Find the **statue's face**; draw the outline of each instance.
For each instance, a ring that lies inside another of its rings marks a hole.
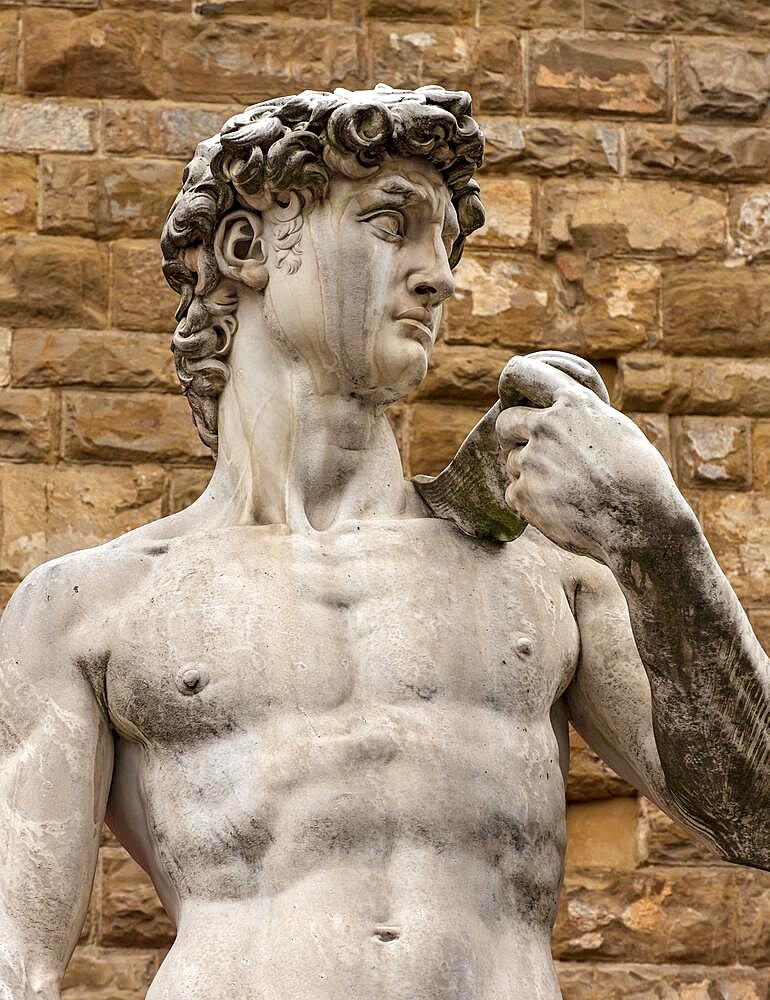
[[[436,168],[422,159],[390,160],[375,175],[353,181],[338,175],[332,182],[328,197],[306,214],[302,225],[300,267],[294,274],[289,273],[290,256],[279,268],[275,249],[281,228],[268,225],[264,233],[269,277],[265,293],[265,306],[270,322],[316,374],[319,385],[328,386],[332,377],[340,391],[372,396],[386,403],[401,397],[423,379],[440,324],[442,303],[455,289],[448,258],[460,230],[448,190]]]

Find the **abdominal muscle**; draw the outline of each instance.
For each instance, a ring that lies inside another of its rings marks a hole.
[[[474,858],[454,858],[449,872],[441,871],[441,860],[426,850],[404,845],[396,848],[388,862],[386,874],[366,865],[329,866],[315,871],[276,897],[233,901],[186,901],[182,907],[177,939],[150,989],[148,1000],[500,1000],[557,1000],[561,997],[550,956],[549,929],[518,918],[487,920],[480,914],[479,893],[490,890]]]
[[[139,782],[117,782],[119,804],[137,829],[136,814],[143,802],[152,836],[143,842],[125,843],[153,875],[159,890],[172,885],[178,935],[148,994],[149,1000],[525,1000],[557,1000],[561,997],[550,955],[550,934],[562,869],[564,794],[558,765],[554,770],[555,738],[549,723],[527,726],[527,735],[492,711],[446,708],[427,725],[424,713],[412,707],[401,712],[402,731],[395,750],[372,711],[359,733],[348,719],[339,721],[342,738],[331,721],[319,722],[304,742],[284,716],[280,720],[283,744],[271,730],[265,742],[273,752],[257,752],[260,736],[249,730],[178,753],[131,754],[132,767],[119,750],[117,774],[142,773]],[[456,739],[464,724],[472,735]]]
[[[434,811],[441,790],[417,783],[422,810],[403,782],[399,796],[384,778],[379,806],[358,785],[304,787],[311,815],[299,816],[288,799],[280,811],[293,820],[275,824],[267,849],[257,857],[244,854],[206,872],[210,858],[185,858],[190,894],[180,893],[177,939],[148,994],[150,1000],[516,1000],[557,1000],[561,997],[550,956],[550,931],[561,869],[559,838],[533,836],[530,843],[511,839],[500,811],[484,812],[472,789],[458,796],[458,816]],[[312,828],[316,823],[314,839],[300,833]]]

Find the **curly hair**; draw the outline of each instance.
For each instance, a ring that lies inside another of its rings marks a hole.
[[[178,377],[189,402],[200,438],[216,454],[218,398],[229,376],[226,360],[236,328],[237,297],[216,290],[222,278],[215,255],[215,234],[219,221],[234,205],[257,210],[274,222],[276,263],[292,273],[299,268],[303,212],[327,194],[334,174],[356,179],[378,171],[386,157],[422,157],[435,166],[442,175],[456,210],[461,231],[449,255],[451,268],[459,262],[467,235],[484,224],[484,213],[473,176],[483,157],[483,133],[471,114],[471,97],[465,92],[450,92],[433,85],[407,91],[379,84],[371,91],[304,92],[255,104],[228,120],[217,135],[200,143],[184,172],[183,186],[170,211],[162,234],[163,272],[170,286],[181,295],[172,343]]]

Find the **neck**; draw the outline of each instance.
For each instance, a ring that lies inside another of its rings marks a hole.
[[[220,399],[218,424],[219,446],[215,472],[202,503],[215,508],[221,520],[233,523],[284,524],[291,530],[324,530],[344,521],[404,516],[412,494],[404,480],[398,446],[383,408],[367,399],[340,392],[337,378],[318,377],[313,369],[328,372],[330,366],[314,364],[312,370],[305,360],[290,356],[274,338],[246,323],[247,317],[239,314],[239,329],[234,339],[230,362],[231,376]]]

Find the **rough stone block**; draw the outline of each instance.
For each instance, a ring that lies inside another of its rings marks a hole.
[[[103,127],[104,147],[107,152],[132,155],[166,156],[180,159],[191,159],[197,142],[218,132],[227,119],[242,109],[240,104],[208,106],[184,105],[160,105],[150,102],[128,101],[105,101],[103,109]]]
[[[754,421],[752,433],[753,478],[755,489],[764,490],[770,492],[770,421],[764,420]]]
[[[118,952],[90,947],[77,949],[66,971],[62,987],[62,1000],[143,1000],[157,968],[157,959],[154,952]]]
[[[102,238],[114,238],[120,236],[158,236],[182,182],[182,166],[171,161],[118,158],[106,159],[89,159],[57,156],[41,158],[41,232]]]
[[[190,0],[100,0],[100,7],[104,9],[114,9],[122,11],[139,10],[146,10],[154,13],[163,12],[190,14]]]
[[[655,965],[640,966],[597,964],[594,968],[593,988],[589,1000],[674,1000],[750,1000],[764,1000],[767,994],[769,979],[765,971],[708,967],[682,967]]]
[[[720,868],[656,868],[633,872],[585,870],[568,875],[563,892],[562,903],[554,934],[554,953],[559,959],[600,961],[622,960],[632,955],[641,963],[711,963],[720,965],[742,960],[747,949],[739,939],[742,928],[738,919],[738,894],[749,886],[744,874]],[[722,919],[714,921],[714,912],[720,912]]]
[[[481,0],[480,11],[480,21],[482,25],[504,25],[521,28],[573,27],[581,21],[581,0]]]
[[[596,358],[605,358],[638,348],[655,346],[659,339],[659,299],[661,279],[660,267],[652,261],[593,259],[567,252],[558,254],[556,260],[560,281],[551,333],[551,345],[569,351],[574,343],[576,353]]]
[[[144,98],[165,97],[165,72],[160,43],[160,22],[154,14],[99,11],[79,17],[68,11],[29,9],[23,15],[24,46],[23,85],[26,92],[41,94],[65,94],[78,97],[123,97]]]
[[[518,36],[510,29],[498,28],[481,31],[474,46],[477,62],[475,94],[477,110],[481,112],[504,112],[520,109],[523,104],[523,78],[521,46]]]
[[[179,298],[167,284],[162,273],[162,259],[157,240],[126,240],[115,243],[112,249],[111,313],[115,325],[124,329],[173,332],[176,325],[174,317]]]
[[[47,460],[53,445],[53,436],[56,408],[51,393],[44,391],[4,388],[0,392],[0,458],[33,461]]]
[[[662,346],[667,352],[684,353],[738,355],[766,354],[770,349],[770,302],[767,295],[767,285],[770,270],[766,268],[726,267],[719,264],[700,262],[664,267],[662,290]]]
[[[602,256],[632,253],[690,257],[704,251],[724,250],[727,231],[727,206],[722,192],[705,187],[681,184],[673,185],[652,181],[633,180],[625,181],[607,178],[590,180],[548,180],[544,182],[541,208],[542,218],[542,250],[549,255],[560,247],[574,247],[591,256]]]
[[[405,21],[410,20],[431,23],[460,23],[470,21],[475,11],[475,4],[470,0],[363,0],[363,13],[365,17],[387,20]]]
[[[678,49],[678,104],[680,120],[715,119],[738,121],[762,121],[766,116],[767,105],[770,98],[770,48],[752,41],[694,40],[681,43]]]
[[[95,105],[76,104],[48,99],[40,101],[23,100],[14,98],[0,98],[0,150],[18,151],[26,153],[35,151],[92,152],[95,148],[95,136],[97,113]]]
[[[700,506],[703,529],[720,565],[730,580],[740,599],[747,604],[760,606],[770,604],[770,495],[758,493],[735,493],[713,492],[702,496]]]
[[[511,355],[509,351],[475,346],[459,346],[438,344],[433,352],[427,376],[413,394],[414,398],[425,399],[456,400],[467,405],[491,406],[497,400],[497,388],[500,374]]]
[[[0,154],[0,231],[21,230],[34,230],[36,222],[37,196],[37,165],[33,157],[13,154]]]
[[[678,865],[697,864],[718,865],[726,863],[707,847],[696,841],[687,830],[664,813],[648,799],[641,797],[640,802],[640,812],[638,830],[638,848],[640,860],[647,864]]]
[[[612,125],[569,122],[520,120],[509,116],[483,116],[479,119],[486,137],[484,172],[514,170],[523,172],[546,175],[559,175],[573,173],[617,173],[619,168],[620,130]]]
[[[408,462],[410,474],[436,475],[450,462],[463,440],[486,411],[486,407],[473,407],[454,404],[450,405],[439,403],[416,403],[410,407],[408,450]]]
[[[733,189],[731,193],[730,212],[731,230],[736,254],[749,260],[767,258],[770,254],[770,187],[742,189]]]
[[[466,253],[455,273],[456,294],[447,306],[447,341],[498,344],[511,348],[532,349],[541,346],[553,346],[551,324],[560,283],[556,270],[532,257]]]
[[[753,628],[756,636],[765,651],[770,655],[770,610],[764,609],[750,609],[748,613]]]
[[[4,328],[0,327],[0,386],[7,386],[10,382],[10,376],[11,360],[10,362],[11,350],[12,332],[10,328]]]
[[[690,357],[671,358],[655,352],[629,354],[619,359],[618,405],[627,410],[657,410],[674,414],[730,414],[754,416],[770,416],[770,362],[765,359],[752,360]]]
[[[614,31],[711,33],[748,32],[764,33],[770,26],[770,10],[764,0],[731,0],[730,4],[719,0],[658,0],[654,2],[641,4],[636,0],[586,0],[585,11],[586,26],[593,29]]]
[[[570,804],[567,809],[567,837],[566,866],[568,870],[576,868],[611,868],[617,870],[634,870],[638,861],[637,828],[639,809],[637,798],[626,797]]]
[[[79,461],[112,461],[125,462],[142,461],[187,462],[210,459],[210,452],[200,441],[194,428],[187,401],[181,396],[167,396],[144,393],[94,393],[71,391],[63,394],[63,453],[69,459]]]
[[[12,381],[15,386],[26,387],[54,385],[177,390],[178,386],[167,335],[115,331],[19,329],[14,331],[11,352]]]
[[[99,544],[124,532],[162,516],[166,482],[163,471],[158,466],[116,467],[22,464],[0,464],[0,494],[2,514],[2,532],[0,536],[0,579],[7,582],[19,580],[44,561],[75,550]]]
[[[748,966],[761,967],[760,971],[769,979],[768,958],[770,951],[770,872],[753,869],[735,869],[738,886],[736,926],[738,930],[739,944],[736,955],[738,963]],[[770,990],[770,982],[765,978],[766,989]]]
[[[475,246],[507,248],[524,248],[531,244],[533,237],[533,191],[531,181],[496,176],[484,178],[481,185],[481,196],[485,207],[486,219],[484,227],[476,232],[473,237]]]
[[[19,7],[23,6],[48,8],[55,7],[65,9],[70,9],[82,11],[88,9],[95,9],[99,4],[99,0],[3,0],[4,5],[12,7],[14,6]]]
[[[192,13],[205,17],[250,16],[262,17],[288,14],[297,18],[323,19],[327,16],[329,5],[327,0],[192,0]],[[183,0],[188,7],[190,0]]]
[[[171,481],[170,498],[170,512],[177,512],[189,506],[200,497],[208,485],[213,469],[213,462],[210,468],[187,468],[173,469],[170,474]]]
[[[666,43],[625,39],[604,35],[583,36],[575,34],[545,32],[532,37],[530,46],[529,109],[535,112],[553,112],[563,114],[571,112],[666,118],[669,113],[669,48]]]
[[[7,92],[17,90],[18,34],[18,13],[11,10],[0,10],[0,91]]]
[[[104,848],[101,855],[102,873],[101,928],[100,943],[106,945],[136,947],[163,947],[172,943],[175,936],[174,927],[161,905],[154,887],[146,873],[120,848]]]
[[[556,962],[556,968],[563,1000],[593,1000],[594,967],[585,962],[572,963]]]
[[[429,24],[425,25],[397,23],[391,24],[373,23],[369,29],[369,42],[373,63],[373,79],[397,79],[401,86],[419,86],[439,80],[449,89],[466,89],[472,92],[477,104],[476,110],[503,111],[522,107],[521,55],[517,36],[505,28],[481,33],[476,29]]]
[[[636,795],[635,789],[602,762],[574,729],[570,726],[570,765],[566,790],[567,801],[577,803],[608,799],[616,797],[627,797]]]
[[[689,487],[712,486],[721,486],[739,489],[750,487],[752,474],[750,446],[751,436],[750,419],[743,417],[682,417],[678,422],[675,436],[678,474],[682,484]]]
[[[759,128],[736,128],[699,126],[645,125],[634,124],[626,127],[626,141],[628,170],[631,175],[690,178],[708,181],[761,181],[770,175],[770,131]]]
[[[140,464],[132,467],[114,468],[89,465],[76,467],[60,465],[49,472],[46,492],[47,514],[45,521],[46,559],[63,553],[102,543],[136,527],[157,519],[165,513],[166,476],[162,469],[153,464]]]
[[[18,325],[38,324],[100,327],[106,324],[106,288],[107,256],[104,248],[90,241],[71,238],[42,237],[22,235],[0,236],[0,321]]]
[[[168,72],[167,98],[200,100],[202,93],[211,101],[250,103],[285,93],[293,93],[305,88],[333,90],[336,86],[354,87],[363,83],[360,32],[352,27],[324,22],[318,23],[272,20],[247,20],[235,21],[171,19],[165,22],[161,58]]]
[[[455,273],[456,293],[448,306],[446,342],[499,345],[512,352],[554,347],[601,359],[636,348],[652,346],[658,338],[658,304],[660,277],[658,266],[652,262],[597,260],[566,254],[557,256],[556,266],[530,257],[490,254],[467,254]]]
[[[438,25],[397,24],[372,24],[369,29],[369,45],[372,55],[374,80],[398,79],[402,87],[413,87],[427,84],[439,78],[447,89],[468,89],[476,65],[475,52],[477,33],[471,29]]]

